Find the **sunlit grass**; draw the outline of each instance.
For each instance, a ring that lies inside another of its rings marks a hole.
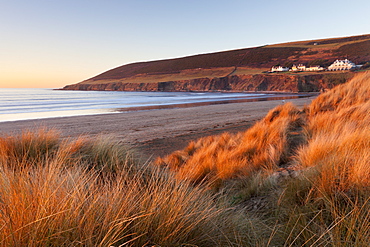
[[[226,134],[204,138],[190,144],[185,150],[179,151],[157,161],[157,164],[164,165],[177,174],[177,178],[198,182],[206,180],[211,180],[211,187],[217,187],[219,192],[227,195],[231,204],[243,206],[249,214],[256,216],[264,225],[269,226],[270,231],[260,232],[263,242],[277,246],[367,246],[370,241],[370,120],[370,72],[360,74],[347,83],[323,94],[302,110],[297,109],[291,105],[280,106],[270,111],[266,117],[244,133],[234,135]],[[213,183],[218,180],[223,182]]]
[[[234,246],[244,242],[246,237],[239,234],[244,227],[231,220],[233,217],[225,207],[217,207],[210,194],[200,187],[193,187],[173,178],[162,170],[137,162],[127,149],[111,141],[78,139],[73,141],[64,141],[53,131],[43,130],[35,133],[25,132],[20,135],[1,138],[0,169],[0,246],[143,246],[147,245],[178,246],[183,244],[203,246]]]
[[[291,104],[281,105],[273,109],[260,121],[244,133],[232,134],[226,133],[193,141],[184,149],[157,160],[155,164],[140,161],[130,149],[105,137],[92,140],[84,138],[61,139],[56,131],[44,130],[0,137],[0,246],[368,246],[370,237],[370,72],[360,74],[347,83],[321,95],[302,110]]]
[[[204,181],[204,179],[212,181],[224,180],[234,178],[248,176],[261,169],[268,171],[274,170],[282,163],[288,162],[291,158],[291,152],[290,147],[295,140],[292,133],[300,128],[303,123],[302,115],[298,109],[291,104],[286,104],[277,107],[269,112],[266,117],[244,133],[233,135],[227,133],[219,136],[212,136],[200,139],[196,142],[190,143],[188,147],[182,151],[178,151],[166,157],[157,160],[157,164],[168,167],[172,170],[176,171],[178,178],[198,182]]]

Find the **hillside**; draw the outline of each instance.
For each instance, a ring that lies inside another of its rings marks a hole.
[[[277,79],[272,75],[266,75],[261,73],[278,64],[288,66],[301,63],[309,65],[316,65],[327,66],[337,59],[348,58],[356,64],[364,64],[370,61],[370,35],[294,42],[264,46],[197,55],[179,58],[128,64],[109,70],[89,79],[76,84],[66,86],[62,89],[71,90],[112,90],[135,91],[199,91],[222,90],[242,91],[246,90],[259,91],[263,90],[290,91],[302,91],[298,84],[302,81],[306,83],[312,80],[311,75],[291,74],[295,79],[289,79],[293,84],[283,88],[274,86]],[[258,83],[246,84],[246,80],[256,75],[260,75]],[[331,76],[324,75],[319,78],[327,84],[326,78]],[[318,86],[311,90],[318,91],[326,86]],[[241,88],[233,84],[245,85]]]

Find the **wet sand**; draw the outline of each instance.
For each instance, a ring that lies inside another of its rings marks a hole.
[[[83,136],[93,137],[101,135],[109,135],[121,143],[129,145],[135,148],[144,158],[162,156],[185,147],[189,141],[205,136],[219,134],[225,132],[229,132],[234,133],[247,130],[250,127],[258,120],[264,117],[268,111],[278,105],[283,104],[283,100],[271,100],[265,101],[234,103],[212,105],[190,106],[191,107],[132,111],[119,113],[70,117],[54,118],[35,120],[27,120],[11,122],[0,122],[0,136],[15,134],[19,133],[23,130],[36,130],[40,128],[52,128],[58,130],[63,138]],[[285,100],[285,102],[293,102],[297,107],[302,107],[309,104],[315,96],[311,97]]]

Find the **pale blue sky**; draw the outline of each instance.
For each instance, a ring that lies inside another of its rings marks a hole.
[[[293,41],[370,34],[370,0],[349,1],[345,0],[276,1],[222,0],[174,0],[170,1],[158,0],[154,1],[144,0],[59,0],[0,0],[0,87],[47,87],[54,88],[78,82],[110,69],[127,63],[185,56],[189,55]]]

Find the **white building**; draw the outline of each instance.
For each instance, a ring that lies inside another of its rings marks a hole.
[[[290,71],[295,71],[293,72],[302,71],[323,71],[324,69],[323,67],[317,66],[306,67],[305,65],[300,64],[297,66],[298,65],[293,65],[291,70],[290,68]]]
[[[323,71],[324,69],[324,68],[319,66],[319,65],[315,66],[312,66],[308,68],[305,69],[305,71]]]
[[[355,64],[347,59],[343,60],[337,60],[332,64],[328,67],[328,70],[332,71],[343,70],[347,70],[356,69],[357,67]]]
[[[304,65],[300,64],[297,66],[298,65],[293,65],[291,69],[289,70],[294,71],[304,71],[306,67]]]
[[[284,72],[289,71],[289,68],[280,66],[275,66],[271,68],[271,72]]]

